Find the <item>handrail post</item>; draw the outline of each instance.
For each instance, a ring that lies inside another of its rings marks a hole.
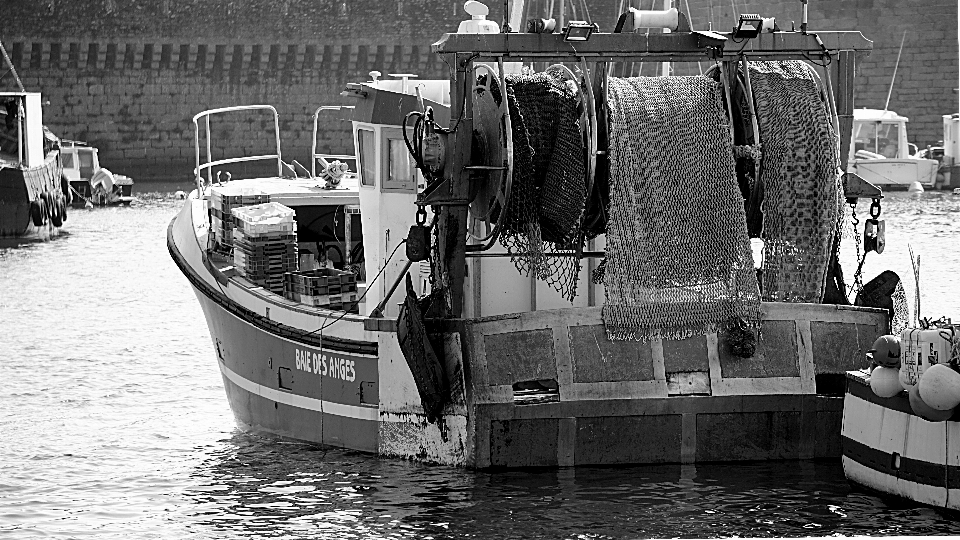
[[[210,114],[204,116],[205,123],[206,151],[206,157],[207,163],[212,161],[211,139],[210,120]],[[208,167],[207,170],[207,180],[209,184],[212,184],[212,168]]]
[[[274,109],[273,110],[274,119],[275,125],[275,140],[277,160],[277,173],[278,177],[282,176],[282,161],[280,143],[279,113]]]
[[[201,181],[200,156],[199,133],[200,133],[199,124],[195,118],[193,122],[195,127],[195,141],[197,141],[195,145],[195,155],[196,159],[195,174],[195,179],[197,187],[198,199],[203,197]]]

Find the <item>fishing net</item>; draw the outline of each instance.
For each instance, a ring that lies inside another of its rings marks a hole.
[[[834,239],[842,218],[842,179],[839,168],[838,140],[829,111],[823,100],[814,68],[801,61],[751,62],[750,75],[763,151],[763,162],[761,170],[764,250],[763,275],[763,299],[771,301],[819,303],[823,298],[828,265],[834,250]]]
[[[606,254],[603,276],[606,293],[603,318],[610,339],[648,339],[656,336],[679,339],[712,331],[734,319],[755,327],[759,321],[759,293],[746,226],[744,203],[736,178],[732,146],[718,83],[705,77],[609,78],[607,99],[610,127],[610,202]]]
[[[512,124],[514,153],[513,185],[500,239],[519,271],[547,283],[571,302],[575,296],[580,264],[577,249],[580,223],[586,199],[584,148],[580,129],[577,93],[560,78],[549,73],[537,73],[506,76],[508,104]]]

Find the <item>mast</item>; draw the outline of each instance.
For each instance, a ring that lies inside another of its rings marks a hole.
[[[895,81],[897,71],[902,52],[903,47],[905,39],[906,31],[904,31],[899,50],[897,59],[895,64],[895,68],[893,74],[884,109],[884,112],[887,112],[893,89]]]

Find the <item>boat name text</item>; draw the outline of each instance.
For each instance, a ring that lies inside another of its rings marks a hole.
[[[298,349],[296,352],[296,368],[305,372],[337,378],[347,381],[354,381],[356,377],[355,365],[355,361],[346,358],[303,350]]]

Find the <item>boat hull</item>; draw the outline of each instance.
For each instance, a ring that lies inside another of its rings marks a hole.
[[[173,257],[194,288],[203,310],[230,405],[240,427],[290,438],[375,453],[379,455],[483,469],[500,468],[799,459],[839,457],[843,372],[863,365],[864,354],[877,336],[887,333],[887,315],[883,310],[806,304],[765,303],[763,334],[753,358],[738,358],[729,351],[722,332],[678,340],[611,342],[606,337],[599,307],[547,310],[491,317],[428,322],[431,343],[441,361],[448,398],[437,420],[428,419],[410,368],[399,346],[396,320],[351,316],[321,333],[315,330],[335,312],[317,313],[311,325],[296,324],[294,303],[264,295],[254,304],[239,297],[233,280],[213,274],[203,257],[205,202],[188,199],[185,209],[171,224],[167,242]],[[539,394],[524,389],[542,383],[549,389]],[[838,391],[827,396],[834,377],[839,377]]]
[[[956,415],[946,422],[930,422],[913,414],[906,391],[890,398],[879,398],[871,389],[865,372],[853,372],[848,374],[842,426],[843,466],[845,475],[851,482],[883,494],[937,507],[960,510],[960,416]]]
[[[913,182],[918,182],[925,188],[935,188],[938,165],[938,161],[926,159],[855,159],[851,162],[850,171],[855,173],[863,179],[878,187],[885,189],[898,189],[907,190]]]
[[[0,167],[0,237],[11,237],[37,239],[46,239],[59,234],[60,227],[54,226],[49,216],[43,216],[43,224],[35,225],[31,218],[31,202],[38,200],[43,193],[55,199],[62,199],[60,180],[60,164],[56,153],[51,153],[41,166],[25,169],[14,167]]]

